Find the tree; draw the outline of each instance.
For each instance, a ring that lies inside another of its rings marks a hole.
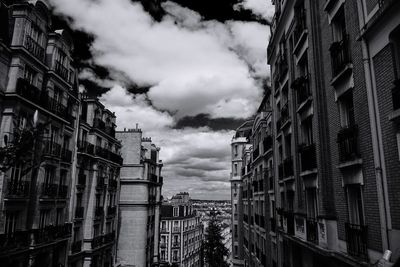
[[[223,238],[221,232],[221,228],[218,223],[215,212],[211,212],[211,219],[205,234],[204,251],[205,261],[208,267],[228,267],[229,265],[225,262],[224,257],[228,257],[229,253],[228,249],[224,246],[223,242]]]

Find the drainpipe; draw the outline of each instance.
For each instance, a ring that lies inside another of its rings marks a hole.
[[[391,229],[390,210],[388,196],[386,174],[383,168],[385,168],[384,163],[383,149],[381,132],[380,131],[380,126],[378,106],[376,92],[373,81],[373,76],[368,43],[364,37],[360,38],[361,43],[366,86],[368,100],[371,129],[372,140],[374,156],[375,170],[377,185],[377,189],[379,204],[379,208],[381,227],[381,231],[383,251],[390,250],[389,229]],[[362,4],[359,7],[359,15],[360,23],[364,28],[365,22],[365,7],[363,1],[358,2]],[[361,27],[361,32],[364,30]]]

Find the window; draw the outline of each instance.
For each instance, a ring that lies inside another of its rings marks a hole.
[[[50,210],[46,209],[44,210],[40,210],[39,223],[39,229],[42,229],[48,225],[49,225],[50,221]]]
[[[18,212],[6,212],[6,216],[5,225],[4,231],[6,235],[11,235],[16,231],[18,219]]]
[[[364,221],[363,204],[361,186],[359,185],[348,185],[347,187],[346,185],[347,196],[348,206],[349,222],[353,224],[362,225],[364,225]]]
[[[32,68],[27,65],[25,65],[24,74],[24,78],[29,84],[34,85],[35,85],[35,78],[37,73]]]
[[[56,213],[56,221],[55,225],[61,225],[63,222],[64,209],[62,208],[57,208]]]
[[[238,166],[236,162],[234,165],[234,176],[237,176],[238,174]]]
[[[313,144],[313,138],[312,121],[312,117],[308,117],[308,118],[302,121],[301,124],[301,135],[302,141],[301,139],[302,144],[306,145],[310,145]]]
[[[306,196],[307,214],[308,218],[316,218],[317,214],[317,195],[316,188],[308,188],[310,189],[306,189]]]
[[[333,37],[334,42],[339,42],[343,40],[346,35],[346,23],[345,18],[344,7],[342,6],[337,12],[335,16],[332,21],[332,25]]]
[[[291,150],[291,135],[289,134],[287,135],[285,135],[285,154],[286,158],[290,158],[292,153]]]
[[[235,156],[239,155],[238,154],[238,145],[236,145],[234,146]]]
[[[349,127],[355,125],[354,105],[353,104],[353,92],[350,90],[340,97],[338,102],[339,106],[340,120],[342,128],[343,127]]]
[[[179,215],[179,208],[177,207],[173,207],[173,217],[178,217]],[[175,222],[174,223],[175,225]]]
[[[21,181],[24,175],[23,166],[22,164],[16,164],[11,170],[11,180],[16,182]]]
[[[52,166],[46,166],[45,169],[45,184],[52,184],[54,183],[55,173],[55,168]]]

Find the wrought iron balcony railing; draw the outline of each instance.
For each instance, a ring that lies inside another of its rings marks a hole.
[[[42,186],[41,197],[52,198],[56,198],[58,191],[58,186],[57,184],[49,183],[42,183]]]
[[[347,64],[351,63],[351,56],[349,42],[349,36],[345,35],[341,41],[335,42],[331,44],[330,51],[331,55],[332,67],[333,77],[335,77],[344,69]]]
[[[54,69],[56,73],[66,81],[68,82],[69,80],[68,81],[69,76],[69,72],[68,70],[61,62],[57,61],[55,63],[55,67]]]
[[[346,234],[347,248],[348,254],[353,256],[358,257],[364,260],[368,258],[367,235],[367,226],[360,225],[348,223],[345,224]]]
[[[27,35],[25,38],[24,47],[35,57],[41,61],[44,61],[44,58],[45,50],[38,42],[34,40],[31,36]]]
[[[27,181],[16,180],[12,180],[8,179],[7,182],[7,197],[27,197],[29,194],[29,184],[31,184]]]
[[[360,156],[358,146],[358,127],[357,125],[353,125],[345,128],[338,132],[337,141],[339,149],[339,158],[340,162],[344,162],[354,160],[361,157]]]

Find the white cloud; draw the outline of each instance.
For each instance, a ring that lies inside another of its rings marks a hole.
[[[260,16],[264,18],[265,19],[269,20],[273,17],[275,8],[272,4],[272,1],[260,0],[243,0],[243,2],[237,5],[236,4],[236,8],[242,8],[250,10],[255,14]]]

